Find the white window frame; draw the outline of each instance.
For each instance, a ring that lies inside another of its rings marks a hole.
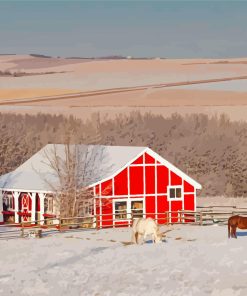
[[[180,201],[178,200],[182,201],[184,198],[183,186],[181,185],[172,185],[167,186],[167,199],[170,201]],[[181,189],[181,197],[178,198],[178,197],[171,198],[170,195],[170,189]]]
[[[143,214],[144,218],[146,214],[145,211],[145,199],[143,198],[126,198],[122,199],[113,199],[113,216],[114,222],[117,221],[129,221],[127,220],[131,219],[131,212],[132,214],[131,203],[133,201],[142,201],[143,203]],[[127,218],[125,219],[116,219],[115,204],[116,202],[120,202],[123,201],[127,203]]]
[[[139,202],[141,201],[143,206],[142,208],[142,212],[143,218],[145,214],[146,216],[145,209],[145,199],[143,198],[131,198],[130,201],[130,213],[132,214],[131,202]]]
[[[128,221],[128,211],[129,213],[128,204],[128,198],[124,198],[126,199],[114,199],[113,202],[113,217],[114,221],[112,222],[119,221]],[[126,207],[127,205],[126,209],[127,215],[126,214],[127,218],[125,219],[116,219],[116,218],[115,214],[116,216],[115,206],[116,202],[126,202]]]

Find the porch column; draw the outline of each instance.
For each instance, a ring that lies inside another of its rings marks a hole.
[[[13,193],[14,199],[15,210],[14,208],[15,212],[15,223],[19,223],[19,215],[17,214],[19,210],[19,198],[20,192],[18,192],[14,191]]]
[[[31,193],[32,206],[31,217],[31,224],[36,224],[35,220],[36,222],[36,192],[32,192],[34,193]]]
[[[38,196],[39,194],[40,202],[40,220],[44,220],[44,214],[43,216],[44,212],[44,200],[46,195],[43,193],[39,193]],[[43,225],[44,225],[44,221],[41,221],[40,224]]]
[[[2,215],[3,207],[3,193],[1,189],[0,194],[0,224],[3,223],[3,213]]]

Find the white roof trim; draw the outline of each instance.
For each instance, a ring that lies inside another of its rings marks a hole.
[[[0,187],[0,190],[5,191],[16,192],[20,192],[25,193],[23,192],[30,193],[28,192],[32,193],[36,192],[37,193],[55,193],[55,191],[49,191],[39,190],[35,190],[19,189],[13,189],[12,187],[12,189]]]
[[[113,175],[103,179],[90,185],[89,184],[89,188],[97,185],[109,180],[113,178],[126,168],[133,162],[145,153],[149,148],[144,148],[143,151],[136,155],[133,159],[129,161],[121,168],[116,171]]]
[[[183,179],[194,186],[197,189],[202,189],[202,188],[201,184],[200,184],[186,174],[169,162],[162,157],[158,154],[149,148],[148,147],[146,152],[147,152],[162,164],[163,164]]]
[[[147,147],[148,148],[144,148],[142,152],[140,153],[133,159],[127,163],[121,168],[115,172],[112,176],[105,178],[97,182],[90,185],[89,187],[93,187],[99,184],[109,180],[113,178],[126,168],[133,162],[146,152],[152,156],[162,164],[178,175],[183,179],[194,186],[197,189],[202,189],[202,188],[201,184],[200,184],[176,167],[162,157],[151,149]]]

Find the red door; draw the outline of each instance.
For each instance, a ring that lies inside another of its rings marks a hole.
[[[29,210],[31,207],[31,201],[30,197],[27,194],[23,194],[22,197],[22,203],[21,207],[22,211],[22,220],[23,222],[27,222],[28,220],[29,215],[30,217]]]

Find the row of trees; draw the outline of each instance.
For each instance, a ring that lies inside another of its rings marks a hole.
[[[67,143],[69,138],[70,143],[81,144],[123,145],[148,146],[202,184],[203,188],[201,195],[247,196],[247,155],[246,151],[247,141],[247,122],[232,122],[224,115],[219,117],[215,116],[210,118],[206,115],[202,114],[183,116],[175,114],[168,118],[150,114],[141,115],[138,111],[128,115],[121,114],[114,119],[105,119],[101,123],[99,114],[95,114],[90,120],[84,121],[75,118],[42,114],[36,116],[7,114],[0,114],[0,174],[6,173],[14,169],[29,158],[36,152],[48,143]]]

